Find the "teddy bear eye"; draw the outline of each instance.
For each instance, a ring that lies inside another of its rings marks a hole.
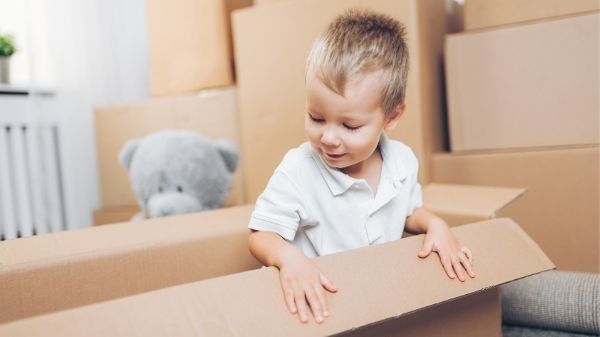
[[[183,188],[181,186],[177,186],[177,190],[179,193],[183,192]]]
[[[164,192],[163,191],[163,190],[162,186],[159,186],[158,191],[160,193]]]

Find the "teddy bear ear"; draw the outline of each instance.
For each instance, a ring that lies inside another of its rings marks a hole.
[[[232,173],[236,170],[238,164],[239,158],[239,151],[235,145],[226,140],[222,139],[215,140],[215,144],[219,153],[223,159],[225,163],[228,170]]]
[[[129,170],[133,156],[136,151],[140,141],[137,139],[133,140],[131,140],[126,143],[121,149],[118,158],[120,165]]]

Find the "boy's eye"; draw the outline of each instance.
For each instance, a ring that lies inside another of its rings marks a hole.
[[[309,114],[309,117],[312,121],[317,122],[322,122],[325,121],[321,118],[319,118]]]
[[[344,124],[344,127],[350,130],[357,130],[362,127],[361,125],[357,126],[347,125],[349,124]]]

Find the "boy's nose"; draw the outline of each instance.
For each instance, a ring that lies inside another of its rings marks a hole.
[[[335,147],[340,145],[340,141],[333,127],[329,127],[324,130],[321,139],[322,144],[328,146]]]

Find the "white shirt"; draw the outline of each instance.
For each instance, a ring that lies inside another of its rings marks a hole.
[[[309,257],[320,256],[402,238],[406,218],[417,208],[422,206],[421,187],[417,181],[418,161],[410,148],[402,143],[388,138],[384,133],[379,142],[379,146],[383,160],[382,170],[375,198],[370,187],[365,179],[355,179],[334,168],[328,166],[307,142],[289,151],[276,169],[265,190],[259,197],[249,223],[249,228],[260,231],[270,231],[275,232],[299,248]]]

